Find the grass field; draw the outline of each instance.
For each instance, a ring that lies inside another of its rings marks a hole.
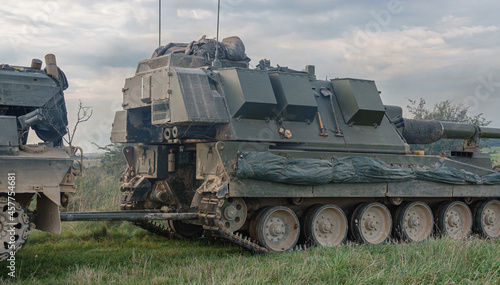
[[[388,244],[380,246],[365,246],[353,245],[334,248],[315,248],[309,251],[262,255],[252,254],[233,246],[211,238],[204,238],[192,241],[169,240],[152,235],[125,222],[106,223],[90,222],[65,223],[62,235],[57,235],[34,231],[25,247],[18,253],[16,263],[17,269],[16,278],[8,278],[6,268],[0,268],[0,283],[29,284],[174,284],[182,283],[201,284],[401,284],[500,284],[500,241],[472,240],[458,242],[447,239],[432,240],[416,244]]]
[[[64,224],[61,236],[33,230],[25,246],[16,256],[16,278],[6,276],[9,271],[4,263],[0,264],[0,284],[198,284],[500,284],[500,241],[481,240],[473,237],[466,241],[453,241],[446,238],[411,244],[389,244],[378,246],[347,245],[334,248],[314,248],[310,251],[256,255],[242,250],[232,245],[207,237],[196,240],[170,240],[153,235],[126,222],[73,222]],[[107,173],[100,168],[88,169],[77,182],[78,192],[72,197],[69,211],[117,210],[120,199],[118,173]]]

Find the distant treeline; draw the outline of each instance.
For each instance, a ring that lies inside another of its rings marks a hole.
[[[500,147],[500,139],[490,139],[486,140],[481,140],[480,145],[483,147]]]

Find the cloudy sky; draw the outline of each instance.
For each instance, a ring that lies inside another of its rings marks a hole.
[[[500,21],[498,15],[500,5],[499,1],[447,1],[385,0],[381,1],[289,0],[221,0],[221,38],[238,34],[244,42],[253,67],[263,58],[270,59],[272,64],[302,70],[306,64],[316,65],[317,78],[351,77],[375,80],[385,104],[406,106],[409,99],[425,98],[429,105],[449,99],[456,103],[470,106],[471,116],[483,112],[485,117],[493,121],[492,126],[500,127]],[[60,66],[69,78],[70,88],[65,92],[69,111],[75,111],[79,100],[95,109],[92,119],[80,127],[75,141],[88,152],[96,149],[90,144],[108,145],[114,111],[121,109],[121,91],[125,78],[133,76],[138,61],[149,58],[158,44],[158,0],[105,1],[101,0],[75,1],[56,0],[34,1],[2,0],[0,21],[2,44],[0,48],[0,62],[28,66],[32,58],[42,58],[46,53],[54,53]],[[189,42],[202,36],[215,37],[217,0],[162,0],[162,43],[175,42]],[[69,113],[69,118],[72,122],[76,115]]]

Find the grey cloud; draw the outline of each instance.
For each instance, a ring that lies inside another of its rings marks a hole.
[[[275,64],[301,69],[307,64],[315,64],[318,78],[351,77],[374,79],[382,93],[385,104],[407,105],[407,98],[416,99],[423,96],[431,104],[441,100],[450,99],[460,102],[469,96],[473,96],[481,76],[494,75],[495,80],[500,81],[500,72],[494,69],[500,64],[497,54],[500,45],[498,15],[499,2],[489,0],[478,2],[448,0],[438,2],[401,0],[401,12],[391,14],[381,22],[373,13],[387,16],[389,0],[368,1],[294,0],[287,1],[269,0],[222,0],[221,37],[239,35],[244,41],[252,64],[256,65],[259,59],[268,58]],[[36,9],[43,12],[52,1],[29,2],[8,0],[0,7],[3,43],[0,47],[0,62],[26,64],[34,57],[42,58],[45,53],[54,52],[62,68],[67,72],[71,85],[66,93],[71,102],[81,96],[90,105],[99,106],[85,133],[101,130],[102,134],[81,135],[79,139],[84,142],[93,137],[106,138],[106,126],[98,123],[112,121],[114,110],[102,109],[99,99],[106,98],[108,106],[120,98],[124,79],[133,75],[138,61],[150,57],[157,44],[158,19],[157,19],[158,0],[134,1],[68,1],[58,0],[58,11],[49,15],[50,19],[33,27],[31,16]],[[162,0],[163,42],[187,42],[198,39],[203,35],[215,37],[217,0]],[[500,88],[480,104],[475,113],[483,112],[496,126],[500,126],[499,104]],[[355,46],[356,31],[366,32],[366,26],[379,28],[364,46]],[[4,40],[12,35],[24,43],[16,48]],[[358,50],[350,56],[344,52],[348,44]],[[188,11],[181,17],[179,11]],[[29,29],[21,30],[24,25]]]

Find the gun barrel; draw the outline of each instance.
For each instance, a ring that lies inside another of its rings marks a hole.
[[[466,140],[476,138],[500,138],[500,128],[480,127],[470,124],[452,122],[436,121],[420,120],[404,119],[403,137],[404,137],[408,144],[429,144],[440,140],[444,138],[447,139],[461,139]]]
[[[463,123],[447,122],[437,121],[441,124],[442,128],[442,137],[440,138],[453,139],[469,139],[474,137],[478,131],[478,127],[473,125]]]
[[[40,123],[44,120],[42,110],[40,108],[22,116],[18,117],[18,120],[22,130],[27,130],[29,127],[34,126]]]
[[[496,128],[486,127],[480,127],[481,138],[485,138],[500,139],[500,129]]]

